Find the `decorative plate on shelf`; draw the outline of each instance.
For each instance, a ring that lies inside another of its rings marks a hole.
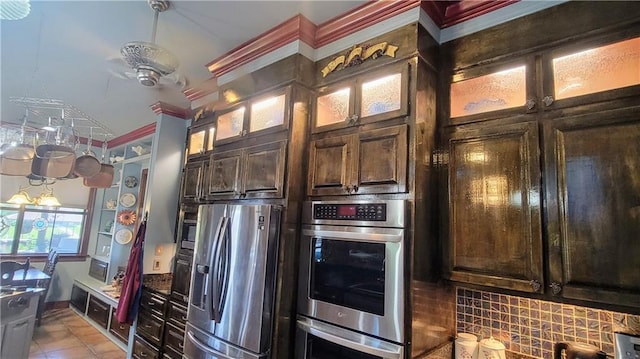
[[[126,244],[130,242],[133,236],[133,234],[131,230],[124,228],[119,230],[118,230],[115,235],[115,240],[120,244]]]
[[[134,176],[128,176],[124,179],[124,183],[127,188],[135,188],[138,184],[138,179]]]
[[[130,193],[125,193],[121,195],[119,200],[121,205],[124,207],[128,208],[133,206],[136,202],[136,198],[134,194]]]
[[[135,223],[137,218],[137,216],[135,212],[131,210],[122,210],[124,211],[120,211],[117,215],[117,222],[123,225],[131,225]]]

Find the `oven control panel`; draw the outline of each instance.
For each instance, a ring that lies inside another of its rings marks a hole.
[[[313,206],[313,219],[349,220],[368,221],[387,221],[387,207],[385,203],[355,204],[330,204],[318,203]]]

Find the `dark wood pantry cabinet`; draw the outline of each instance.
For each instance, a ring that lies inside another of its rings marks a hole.
[[[541,292],[543,281],[540,187],[540,169],[538,143],[538,124],[534,121],[506,124],[499,121],[454,127],[448,139],[449,167],[448,171],[450,236],[450,247],[448,273],[451,280],[530,292]]]
[[[445,277],[456,282],[502,289],[536,293],[557,301],[586,302],[604,307],[636,312],[640,310],[640,211],[640,79],[636,77],[640,34],[637,20],[615,21],[598,16],[600,4],[569,3],[558,6],[553,12],[543,12],[452,41],[442,46],[446,70],[451,76],[442,85],[442,92],[451,94],[440,109],[444,119],[441,163],[446,169],[441,190],[449,195],[440,202],[443,208],[442,235],[446,258]],[[558,30],[541,38],[533,33],[509,42],[509,32],[533,27]],[[579,13],[585,21],[574,21],[571,26],[557,22],[565,15]],[[638,5],[622,3],[608,10],[621,13]],[[496,45],[460,50],[491,38]]]
[[[640,244],[638,240],[640,231],[640,105],[625,109],[619,109],[562,118],[543,122],[546,158],[545,168],[546,194],[548,213],[550,287],[553,295],[574,299],[580,299],[636,307],[640,306]]]

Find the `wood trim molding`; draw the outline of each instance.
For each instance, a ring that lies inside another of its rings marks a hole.
[[[149,135],[155,133],[156,126],[156,122],[153,122],[130,132],[121,136],[115,138],[109,141],[107,147],[110,148],[116,147],[120,145],[125,144],[131,141],[148,136]]]
[[[493,1],[460,1],[454,2],[446,7],[444,15],[444,20],[443,24],[438,26],[442,28],[449,27],[472,19],[517,2],[521,0],[495,0]]]
[[[214,60],[206,65],[209,71],[213,73],[216,78],[242,65],[247,63],[256,58],[271,52],[275,49],[296,40],[308,42],[313,47],[311,34],[315,34],[315,25],[310,21],[301,15],[297,15],[253,39],[246,42],[235,48],[226,54]]]
[[[188,119],[191,117],[191,113],[190,109],[183,108],[160,101],[150,106],[154,113],[158,115],[163,114],[172,116],[183,119]]]
[[[417,7],[421,4],[419,0],[407,0],[405,1],[373,1],[367,3],[333,19],[327,21],[319,25],[315,35],[315,44],[314,49],[320,47],[373,25],[387,19]]]
[[[195,87],[184,90],[183,93],[188,100],[192,102],[196,100],[204,97],[218,91],[217,78],[212,76],[211,78],[198,85]]]

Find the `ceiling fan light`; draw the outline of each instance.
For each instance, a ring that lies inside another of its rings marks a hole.
[[[161,75],[155,71],[151,69],[145,68],[139,68],[137,71],[137,78],[140,84],[146,86],[151,87],[155,86],[159,82]]]

